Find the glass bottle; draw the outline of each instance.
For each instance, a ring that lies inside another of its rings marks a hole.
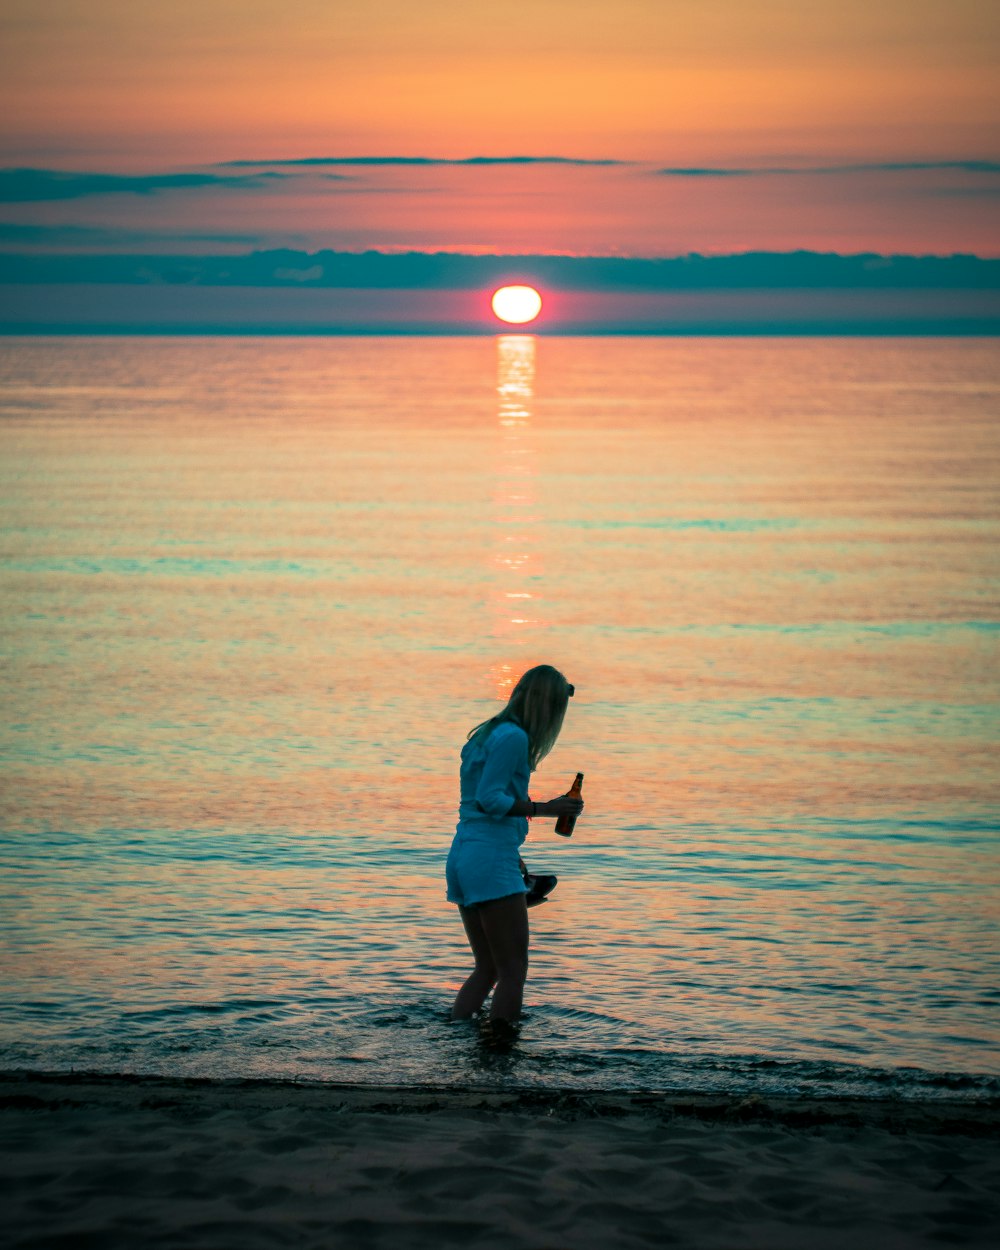
[[[555,826],[555,833],[568,837],[572,835],[576,821],[576,815],[563,814],[558,817]],[[582,792],[583,773],[578,772],[567,796],[573,798],[581,798]]]

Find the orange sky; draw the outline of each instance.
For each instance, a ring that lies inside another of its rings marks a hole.
[[[5,0],[0,28],[4,50],[0,90],[0,164],[58,169],[144,172],[198,168],[230,160],[373,155],[553,155],[637,162],[639,168],[421,169],[350,171],[352,185],[296,178],[261,195],[207,192],[0,205],[2,222],[202,233],[223,230],[309,246],[450,248],[656,254],[751,247],[1000,252],[995,222],[1000,177],[963,170],[886,171],[885,164],[997,160],[999,8],[974,0],[841,0],[828,6],[795,0],[514,0],[498,5],[459,0],[176,0],[141,6],[130,0]],[[859,173],[683,178],[652,173],[669,168],[824,168],[846,164],[879,166]]]

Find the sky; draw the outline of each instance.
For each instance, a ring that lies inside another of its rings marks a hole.
[[[1000,7],[975,0],[617,0],[420,0],[64,0],[3,0],[0,29],[0,252],[230,255],[272,249],[632,258],[795,251],[1000,257]]]

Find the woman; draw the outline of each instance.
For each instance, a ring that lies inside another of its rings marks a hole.
[[[528,795],[529,775],[556,743],[573,688],[553,666],[541,665],[527,671],[517,683],[504,710],[472,730],[461,753],[459,821],[447,863],[448,900],[457,903],[475,960],[475,968],[457,994],[451,1018],[466,1019],[478,1012],[492,988],[491,1020],[513,1024],[520,1012],[528,962],[527,888],[519,866],[519,847],[527,834],[527,817],[579,815],[584,803],[564,795],[545,802],[533,802]]]

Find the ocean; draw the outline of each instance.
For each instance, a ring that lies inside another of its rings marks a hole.
[[[11,338],[0,340],[3,652],[0,1067],[325,1080],[344,1083],[975,1097],[1000,1093],[997,755],[998,522],[1000,355],[993,339],[558,338],[507,335],[481,338]],[[560,741],[535,776],[533,798],[553,798],[582,770],[587,809],[569,841],[536,819],[523,852],[531,868],[560,876],[550,902],[534,910],[525,1022],[516,1047],[499,1053],[447,1011],[470,962],[457,914],[444,900],[443,864],[456,819],[459,750],[470,727],[494,713],[520,671],[539,661],[557,664],[577,687]]]

